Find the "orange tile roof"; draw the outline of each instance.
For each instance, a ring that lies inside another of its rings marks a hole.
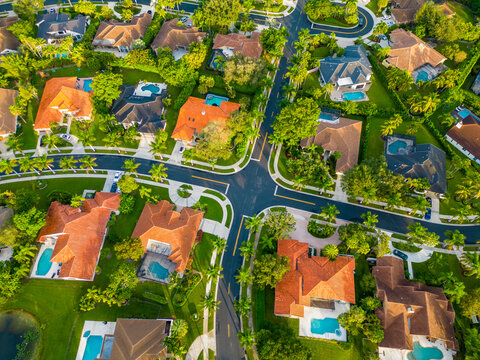
[[[235,33],[230,33],[226,35],[222,34],[217,34],[214,39],[213,49],[222,49],[232,48],[234,55],[239,53],[246,57],[260,58],[263,50],[262,46],[260,42],[260,33],[254,31],[250,37],[241,34]]]
[[[185,104],[181,108],[178,117],[176,126],[172,134],[172,138],[180,140],[190,141],[194,134],[198,134],[206,127],[208,123],[215,121],[225,123],[232,112],[237,110],[240,108],[240,104],[227,101],[222,101],[220,106],[209,105],[205,104],[205,99],[202,99],[194,97],[189,97]]]
[[[201,222],[205,213],[184,207],[180,213],[173,210],[174,205],[164,199],[157,204],[146,204],[132,234],[132,238],[140,238],[146,251],[149,240],[154,240],[171,245],[171,253],[168,259],[177,264],[175,271],[183,273],[185,269]]]
[[[109,193],[97,192],[94,199],[86,199],[81,209],[65,205],[55,201],[51,204],[47,213],[45,226],[39,231],[38,242],[44,242],[50,234],[58,236],[51,258],[52,262],[63,263],[59,274],[59,278],[72,278],[86,280],[93,279],[98,258],[105,234],[107,223],[110,217],[110,212],[118,209],[120,198],[118,193]]]
[[[304,306],[310,306],[310,302],[311,298],[346,301],[344,302],[355,303],[355,295],[354,276],[355,262],[354,258],[339,256],[334,262],[325,257],[314,256],[308,257],[308,244],[289,239],[280,239],[278,242],[278,256],[288,256],[290,260],[290,270],[277,285],[275,289],[275,302],[274,313],[277,315],[286,315],[299,317],[303,317],[304,313]]]
[[[63,116],[60,110],[65,110],[71,112],[76,112],[74,117],[90,117],[92,112],[92,102],[89,93],[75,88],[77,77],[60,77],[49,79],[46,83],[35,121],[34,130],[48,130],[50,123],[54,122],[61,123]]]

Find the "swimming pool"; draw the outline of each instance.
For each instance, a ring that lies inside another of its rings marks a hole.
[[[93,87],[92,89],[91,84],[93,80],[94,79],[85,79],[83,82],[83,88],[85,92],[93,91]]]
[[[441,351],[437,348],[433,347],[423,347],[417,342],[416,341],[413,345],[413,351],[409,352],[407,356],[409,360],[425,360],[442,359],[443,355]]]
[[[331,333],[336,335],[339,336],[341,335],[340,326],[336,318],[327,318],[329,317],[322,319],[312,319],[311,322],[311,332],[314,334],[320,334]]]
[[[429,80],[428,73],[422,70],[417,73],[416,82],[421,81],[419,80],[423,81],[427,81]]]
[[[210,105],[216,106],[220,106],[221,102],[224,101],[228,101],[229,99],[229,98],[213,94],[207,94],[205,102],[205,104]]]
[[[357,91],[359,92],[354,92],[344,93],[343,95],[343,99],[347,101],[348,100],[360,100],[365,98],[365,94],[361,92]]]
[[[465,109],[461,110],[458,114],[460,117],[465,118],[471,114],[469,110],[468,109]]]
[[[159,263],[157,262],[151,262],[148,267],[148,271],[150,272],[152,276],[156,277],[158,279],[163,280],[167,279],[169,275],[169,271],[165,268]]]
[[[99,357],[102,348],[103,338],[102,336],[96,335],[92,335],[87,338],[87,342],[85,348],[82,360],[93,360]]]
[[[154,94],[158,94],[160,92],[160,88],[157,86],[153,84],[148,84],[141,87],[142,92],[143,91],[149,91]]]
[[[52,265],[50,261],[51,256],[53,252],[53,248],[48,248],[43,251],[43,252],[39,259],[37,268],[36,273],[36,275],[43,276],[45,276],[49,271]]]
[[[110,358],[114,340],[114,337],[112,336],[106,336],[103,343],[103,347],[101,357],[103,359],[108,359]]]
[[[320,113],[319,118],[321,120],[326,120],[331,121],[332,119],[332,115],[328,114]]]
[[[392,143],[388,145],[388,152],[392,154],[396,154],[398,153],[400,149],[405,149],[407,145],[407,144],[405,141],[401,140],[397,140]]]
[[[217,57],[213,59],[212,64],[214,69],[221,71],[223,71],[223,65],[220,63],[219,58],[220,57]]]

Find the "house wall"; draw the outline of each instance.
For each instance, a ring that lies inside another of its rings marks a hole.
[[[479,166],[480,164],[480,160],[478,159],[460,144],[447,135],[445,135],[447,141],[469,158],[470,160],[475,161]]]

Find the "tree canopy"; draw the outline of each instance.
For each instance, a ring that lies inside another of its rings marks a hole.
[[[242,6],[239,0],[227,0],[223,1],[213,0],[206,0],[201,3],[201,6],[196,9],[193,16],[194,23],[198,26],[212,30],[216,30],[229,27],[232,23],[236,22],[242,10]]]
[[[276,254],[264,254],[254,260],[254,268],[253,270],[254,282],[256,286],[262,289],[266,286],[273,288],[275,288],[276,285],[290,269],[289,262],[289,258],[285,256],[280,257]]]

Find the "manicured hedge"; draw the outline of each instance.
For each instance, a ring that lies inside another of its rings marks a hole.
[[[168,303],[167,299],[162,295],[156,294],[149,292],[144,292],[143,295],[144,298],[151,300],[164,305]]]

